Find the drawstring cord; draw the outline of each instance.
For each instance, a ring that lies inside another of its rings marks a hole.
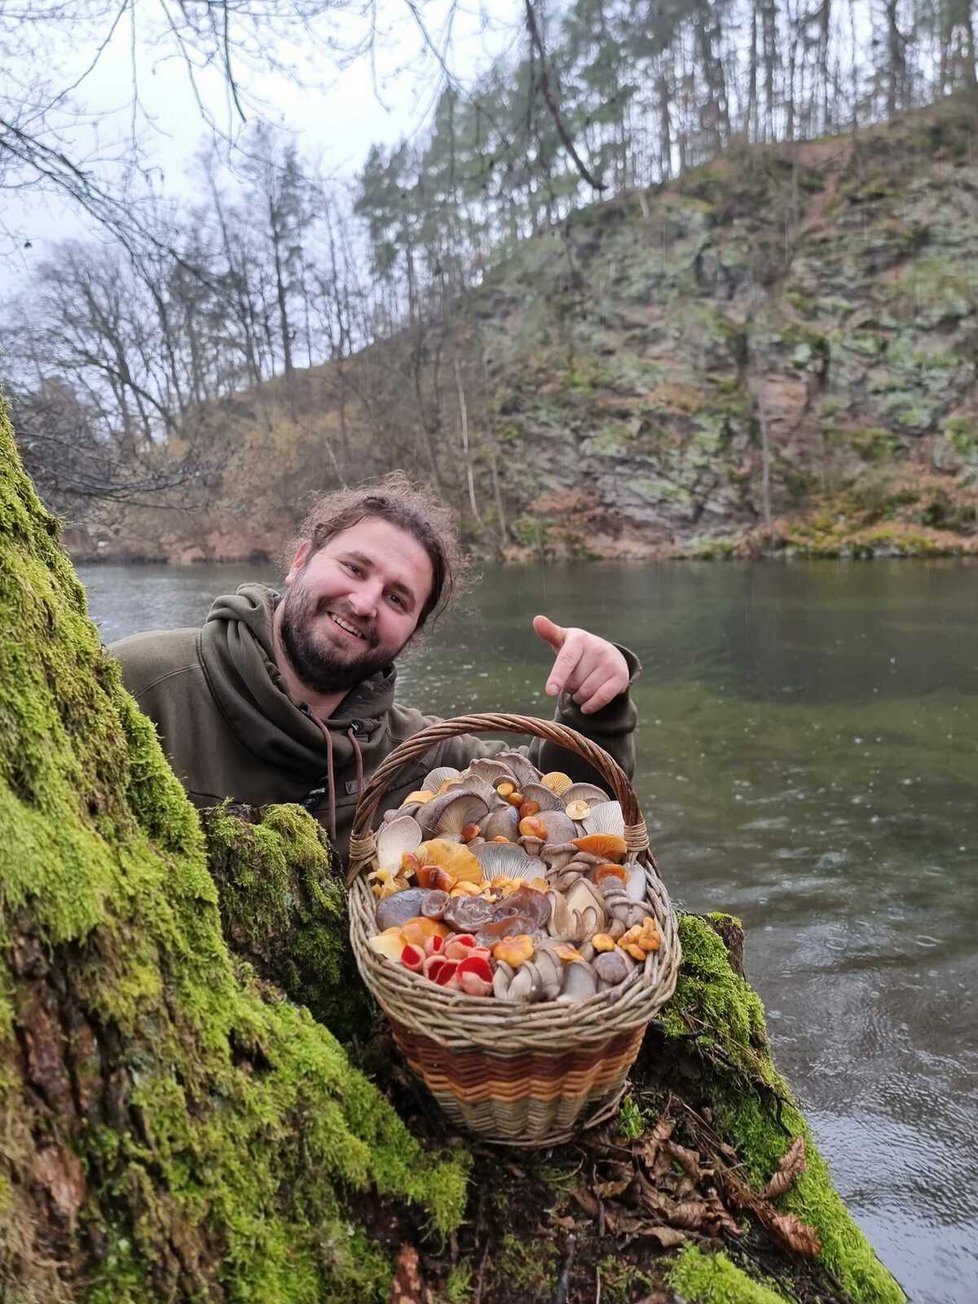
[[[332,844],[336,844],[336,801],[333,756],[333,740],[328,726],[317,717],[312,716],[324,737],[326,745],[328,808],[328,815],[330,839]],[[350,742],[354,752],[356,767],[356,794],[358,804],[361,798],[363,789],[364,771],[362,751],[357,740],[355,729],[351,726],[346,732],[346,736]]]

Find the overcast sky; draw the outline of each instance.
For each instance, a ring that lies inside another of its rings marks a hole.
[[[248,116],[253,121],[259,115],[293,134],[302,155],[318,158],[326,172],[352,179],[374,141],[391,142],[424,129],[444,75],[412,16],[409,0],[377,0],[373,56],[353,53],[369,40],[368,16],[351,8],[318,30],[323,40],[317,50],[309,40],[276,46],[274,54],[292,73],[260,73],[243,61],[238,68]],[[189,192],[188,169],[208,130],[200,105],[222,135],[240,132],[242,124],[229,100],[224,79],[214,70],[201,70],[192,81],[186,65],[159,41],[158,0],[143,0],[129,11],[136,15],[135,26],[125,17],[73,95],[73,108],[86,110],[86,123],[71,128],[71,145],[109,176],[134,131],[157,190],[172,194]],[[449,13],[453,14],[448,64],[458,77],[469,82],[495,56],[521,39],[519,0],[469,0],[463,8],[444,0],[423,0],[417,7],[433,43],[442,45]],[[26,191],[5,197],[2,221],[19,239],[4,244],[0,274],[0,291],[29,274],[50,239],[87,234],[84,219],[55,197]],[[91,64],[98,43],[81,38],[77,26],[70,31],[45,31],[39,45],[63,86],[71,83]],[[327,40],[336,48],[333,58],[324,52]]]

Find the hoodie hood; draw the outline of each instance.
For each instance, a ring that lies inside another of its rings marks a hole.
[[[200,632],[198,653],[210,691],[223,716],[242,745],[268,764],[290,771],[311,784],[321,782],[327,768],[323,729],[311,716],[306,706],[290,697],[274,658],[272,630],[273,613],[281,595],[260,584],[245,584],[234,593],[216,598]],[[332,738],[332,764],[339,776],[354,768],[358,746],[348,734],[359,736],[364,753],[370,750],[371,735],[382,731],[382,720],[393,705],[396,677],[394,666],[389,666],[351,690],[325,724]]]

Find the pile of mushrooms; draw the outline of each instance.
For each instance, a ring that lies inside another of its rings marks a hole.
[[[387,812],[376,838],[377,868],[367,876],[374,896],[377,932],[369,944],[383,958],[449,990],[515,1002],[576,1001],[624,983],[660,944],[659,930],[647,902],[645,869],[627,858],[622,807],[595,784],[575,783],[563,772],[540,773],[521,752],[508,751],[474,761],[463,773],[447,766],[433,770],[397,810]]]

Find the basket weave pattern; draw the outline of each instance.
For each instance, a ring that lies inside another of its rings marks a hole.
[[[379,767],[365,789],[354,820],[349,871],[351,941],[362,979],[389,1019],[402,1052],[454,1123],[491,1141],[540,1147],[568,1140],[577,1130],[605,1116],[621,1096],[629,1068],[638,1052],[645,1026],[673,993],[681,956],[674,913],[650,848],[633,789],[622,768],[602,749],[567,726],[530,717],[493,713],[461,717],[432,724],[397,747]],[[662,944],[623,984],[581,1001],[516,1004],[449,991],[375,954],[368,941],[376,933],[375,902],[366,877],[376,866],[376,844],[372,828],[381,799],[390,781],[404,765],[452,736],[511,731],[543,738],[583,757],[601,776],[623,809],[629,855],[645,869],[647,904],[658,925]]]

